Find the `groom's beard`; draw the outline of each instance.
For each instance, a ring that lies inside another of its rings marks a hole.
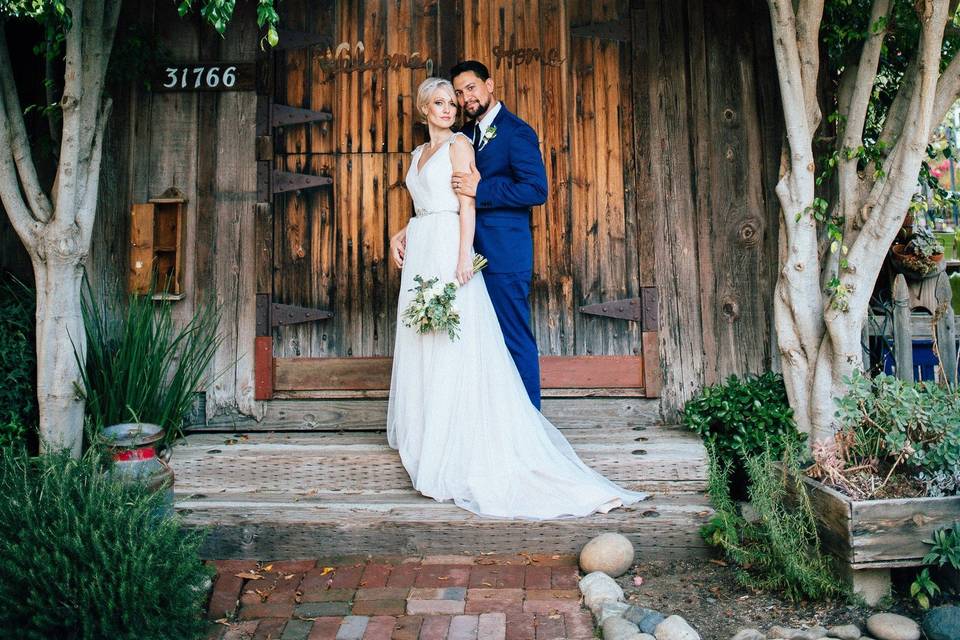
[[[471,107],[467,105],[464,106],[464,110],[467,116],[474,121],[479,120],[482,115],[488,111],[492,100],[489,96],[485,103],[479,103],[471,109]]]

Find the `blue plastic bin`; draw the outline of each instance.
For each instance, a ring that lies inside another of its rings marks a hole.
[[[939,365],[939,361],[934,352],[932,339],[913,339],[913,356],[914,381],[924,380],[928,381],[935,380],[935,367]],[[882,352],[883,372],[889,375],[894,375],[895,357],[885,342],[882,346]]]

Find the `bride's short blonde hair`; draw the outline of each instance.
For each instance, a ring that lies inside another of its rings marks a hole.
[[[423,81],[419,86],[417,92],[416,105],[417,115],[420,122],[425,124],[426,120],[425,109],[433,96],[438,90],[444,90],[456,103],[456,97],[454,88],[451,82],[445,79],[436,77],[430,77]]]

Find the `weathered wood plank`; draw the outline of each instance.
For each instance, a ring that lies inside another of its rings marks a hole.
[[[265,404],[262,420],[242,419],[238,416],[224,416],[220,419],[211,419],[206,425],[194,426],[193,430],[212,429],[237,429],[245,431],[328,431],[385,430],[387,407],[387,399],[326,399],[322,400],[274,400]],[[638,429],[637,437],[646,436],[650,429],[662,430],[668,428],[659,424],[659,406],[657,401],[638,398],[605,398],[543,399],[542,412],[558,428],[591,428],[601,431],[621,426]]]
[[[604,531],[617,530],[631,538],[641,557],[674,558],[706,557],[707,550],[697,530],[713,513],[703,497],[687,496],[646,501],[636,507],[584,518],[537,522],[480,518],[454,506],[415,496],[407,498],[388,496],[384,502],[332,500],[320,504],[288,501],[251,503],[245,501],[187,500],[177,503],[186,525],[191,527],[216,525],[206,540],[203,556],[221,558],[257,558],[314,556],[351,553],[393,554],[424,554],[478,552],[516,553],[535,548],[545,553],[576,553],[590,538]]]
[[[957,383],[958,371],[958,357],[956,343],[956,321],[952,303],[952,290],[949,278],[946,273],[941,272],[938,278],[936,289],[937,307],[936,312],[939,316],[936,325],[937,349],[942,379],[953,386]]]
[[[811,508],[817,521],[817,526],[822,549],[847,562],[851,559],[850,542],[850,529],[851,508],[848,500],[838,492],[817,482],[809,477],[803,476],[804,487],[811,504]],[[796,500],[792,482],[788,484],[788,499]]]
[[[922,564],[922,557],[929,552],[930,546],[922,541],[930,538],[935,530],[950,526],[956,521],[960,521],[960,496],[953,497],[863,501],[851,501],[851,562],[857,564],[910,560],[917,566]]]
[[[275,389],[281,391],[340,389],[365,390],[389,389],[393,358],[370,356],[348,358],[280,358],[276,360]],[[542,387],[547,388],[610,388],[642,389],[644,384],[643,358],[638,356],[545,356],[540,359]],[[360,312],[357,324],[374,322],[375,314],[364,315]]]
[[[185,493],[247,492],[254,493],[293,490],[305,492],[321,490],[332,492],[373,491],[377,492],[411,489],[410,479],[396,452],[388,448],[381,433],[381,444],[357,444],[340,447],[325,445],[220,445],[198,448],[190,446],[176,448],[171,463],[177,478],[177,491]],[[683,490],[703,491],[706,487],[706,461],[702,445],[695,443],[685,446],[669,443],[658,447],[648,443],[648,453],[643,456],[632,456],[623,452],[623,443],[601,446],[572,442],[573,446],[586,464],[611,480],[631,490],[652,491],[676,481],[683,482]]]
[[[144,165],[147,172],[146,192],[147,198],[155,198],[171,187],[177,188],[186,199],[182,231],[186,243],[181,245],[181,272],[179,276],[184,297],[171,307],[173,321],[181,326],[190,321],[196,309],[194,297],[198,267],[196,263],[197,255],[192,251],[183,251],[188,247],[195,247],[200,210],[197,205],[198,171],[198,155],[201,142],[197,109],[203,101],[195,92],[172,93],[153,93],[150,97],[150,115],[151,119],[149,153],[141,156],[139,148],[130,152],[138,156],[135,162]],[[195,19],[181,20],[176,8],[161,2],[154,7],[154,33],[170,50],[172,63],[196,60],[200,53],[200,41],[204,33],[202,23]]]
[[[646,5],[649,19],[649,58],[652,62],[650,99],[652,131],[657,132],[650,151],[654,158],[651,174],[655,196],[654,235],[656,275],[660,314],[659,350],[664,360],[662,398],[664,412],[673,416],[704,380],[704,347],[699,293],[701,286],[697,262],[696,231],[692,196],[689,115],[690,84],[684,69],[686,34],[683,4],[648,1]]]
[[[244,413],[255,413],[253,351],[255,331],[255,284],[254,219],[256,199],[256,168],[255,139],[256,95],[251,92],[225,92],[217,95],[218,103],[216,128],[214,136],[217,159],[215,185],[215,206],[212,214],[216,220],[217,243],[214,276],[217,299],[221,309],[222,344],[214,356],[212,365],[215,371],[225,371],[207,390],[207,415],[229,411],[238,405]],[[255,7],[245,4],[237,12],[230,30],[221,43],[221,54],[227,59],[248,62],[255,62],[259,32],[256,22]]]
[[[914,377],[913,368],[912,337],[910,332],[911,312],[909,305],[909,294],[905,278],[902,274],[898,274],[895,279],[892,294],[894,308],[893,313],[894,353],[896,360],[895,373],[898,379],[912,382]]]

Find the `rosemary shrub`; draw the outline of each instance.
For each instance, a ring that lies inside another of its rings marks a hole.
[[[728,480],[733,463],[718,456],[716,447],[708,445],[710,468],[708,492],[715,509],[715,516],[700,531],[708,543],[721,549],[727,559],[734,565],[738,582],[744,586],[780,592],[792,602],[803,599],[822,600],[842,595],[846,590],[832,572],[827,559],[820,554],[815,521],[809,501],[803,486],[798,457],[798,444],[785,447],[781,466],[769,448],[758,454],[746,456],[746,469],[750,480],[749,489],[750,502],[759,517],[754,521],[747,521],[741,514],[731,496]],[[788,493],[793,496],[794,504],[788,500]]]

